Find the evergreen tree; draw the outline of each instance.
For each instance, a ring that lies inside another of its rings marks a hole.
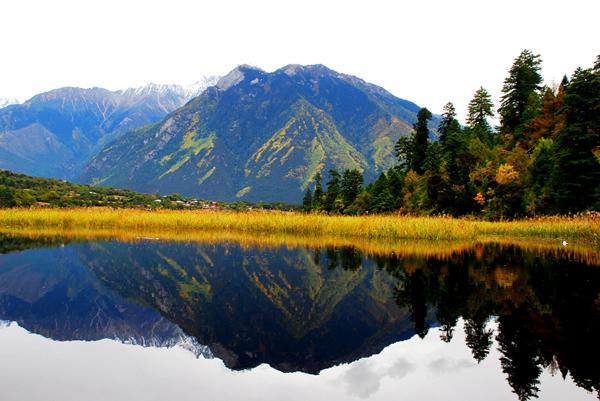
[[[525,207],[527,212],[534,215],[540,213],[548,212],[551,205],[551,195],[552,193],[551,180],[554,169],[554,158],[555,148],[552,139],[548,138],[541,138],[533,152],[531,165],[530,165],[525,186]]]
[[[313,199],[311,190],[308,188],[304,196],[303,201],[303,209],[305,212],[309,212],[312,210],[313,206]]]
[[[412,128],[414,129],[412,142],[413,148],[410,163],[410,168],[414,170],[416,173],[421,174],[424,172],[424,165],[427,154],[428,140],[429,135],[428,122],[432,117],[431,112],[426,108],[422,108],[417,115],[417,121]]]
[[[578,69],[566,89],[564,98],[565,116],[565,128],[561,130],[556,139],[556,164],[554,169],[553,184],[554,191],[553,195],[556,211],[561,212],[574,212],[600,206],[600,164],[599,160],[600,138],[600,67],[586,70]]]
[[[391,183],[385,173],[381,173],[377,180],[370,186],[371,197],[369,204],[369,211],[376,213],[383,213],[393,211],[396,203],[392,194],[390,186]]]
[[[433,142],[428,146],[427,155],[425,162],[425,173],[424,178],[426,182],[427,199],[425,205],[429,212],[441,212],[450,206],[450,202],[447,181],[440,168],[443,160],[443,152],[442,145],[438,142]]]
[[[431,112],[425,108],[421,108],[417,115],[417,121],[413,126],[413,130],[410,137],[400,137],[395,146],[396,155],[398,158],[399,168],[404,171],[412,170],[420,174],[422,174],[427,151],[429,131],[428,126],[428,122],[432,117]]]
[[[411,135],[411,137],[401,136],[396,143],[394,148],[398,163],[397,168],[402,171],[406,172],[410,169],[410,165],[412,157],[413,143],[413,139]]]
[[[541,60],[540,55],[533,54],[530,50],[523,50],[521,54],[516,58],[509,72],[509,76],[505,79],[502,91],[501,104],[498,110],[501,121],[501,132],[513,134],[515,138],[519,139],[523,126],[527,122],[524,118],[527,106],[531,103],[531,97],[536,95],[541,89],[542,78],[539,72],[541,68]]]
[[[363,214],[369,211],[369,206],[371,202],[371,195],[368,191],[362,190],[364,191],[360,192],[352,204],[346,207],[343,213],[352,214]]]
[[[387,173],[387,180],[388,184],[389,192],[392,198],[392,205],[389,211],[395,210],[399,206],[402,195],[403,185],[403,177],[398,169],[391,168]]]
[[[460,125],[456,119],[456,113],[454,105],[449,101],[443,108],[442,118],[438,126],[439,141],[443,144],[447,141],[446,140],[448,133],[456,129],[460,129]]]
[[[463,131],[459,129],[450,133],[447,141],[444,147],[443,162],[447,183],[445,189],[447,193],[440,197],[440,211],[448,212],[454,215],[458,215],[470,212],[473,197],[469,190],[470,174],[476,163],[476,159],[471,153],[470,145],[476,135],[473,130],[468,128]]]
[[[345,206],[350,206],[354,201],[362,189],[363,181],[363,176],[361,172],[356,169],[350,170],[345,170],[342,177],[341,182],[341,192],[344,202]]]
[[[492,97],[486,89],[482,87],[476,90],[469,104],[467,119],[467,123],[471,129],[480,131],[484,133],[491,133],[492,130],[488,121],[488,118],[494,116],[494,103],[492,103]]]
[[[327,212],[332,212],[339,209],[339,202],[336,202],[340,196],[340,181],[341,177],[338,171],[332,168],[329,172],[330,179],[327,183],[327,190],[324,198],[323,207]]]
[[[322,178],[320,172],[317,172],[316,176],[315,177],[315,186],[313,198],[313,209],[320,210],[322,207],[324,197],[324,193],[322,185]]]

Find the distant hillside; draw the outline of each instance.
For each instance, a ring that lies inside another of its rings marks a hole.
[[[154,125],[136,130],[123,136],[105,148],[88,164],[80,178],[83,182],[129,188],[145,192],[176,193],[220,200],[279,201],[296,203],[319,171],[324,175],[331,168],[343,169],[354,168],[364,171],[366,180],[372,179],[395,163],[394,144],[400,136],[410,134],[419,107],[411,102],[397,98],[383,89],[355,77],[338,73],[320,65],[309,66],[291,65],[271,73],[247,66],[238,67],[202,94]]]
[[[186,88],[176,85],[150,85],[118,91],[110,91],[100,88],[83,89],[79,88],[63,88],[37,95],[22,104],[14,104],[0,109],[0,168],[16,171],[38,176],[61,178],[71,178],[78,174],[81,167],[95,152],[108,142],[131,129],[155,122],[203,91],[206,86],[215,82],[213,79],[200,82],[191,88]]]
[[[177,201],[181,201],[181,197],[174,195],[164,197],[139,193],[129,190],[95,187],[70,183],[62,180],[33,177],[21,174],[0,170],[0,207],[30,206],[43,205],[62,207],[71,206],[100,206],[123,207],[177,207]]]
[[[4,170],[0,170],[0,208],[9,207],[28,207],[32,206],[65,207],[78,207],[105,206],[115,208],[187,209],[213,209],[246,210],[256,207],[263,209],[292,210],[299,210],[299,205],[280,203],[275,202],[255,204],[243,202],[226,203],[203,199],[184,197],[177,193],[169,194],[151,194],[141,193],[126,189],[93,186],[73,183],[64,180],[34,177]]]

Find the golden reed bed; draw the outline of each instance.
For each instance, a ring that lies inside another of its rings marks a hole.
[[[268,211],[233,212],[227,211],[186,211],[95,208],[53,209],[0,209],[0,233],[35,237],[59,236],[74,240],[115,239],[131,241],[152,238],[189,241],[212,242],[234,241],[244,246],[282,246],[333,247],[354,246],[368,254],[388,254],[430,256],[446,256],[472,248],[477,244],[492,242],[518,246],[533,250],[566,254],[600,265],[600,218],[596,215],[572,217],[549,217],[508,222],[490,222],[444,217],[415,217],[388,215],[384,216],[334,216]],[[562,241],[570,243],[565,248]]]
[[[497,236],[517,238],[538,238],[596,243],[600,240],[600,217],[593,215],[582,217],[551,217],[504,222],[492,222],[446,217],[416,217],[389,215],[365,216],[334,216],[271,211],[232,212],[228,211],[191,211],[89,208],[57,209],[40,208],[36,209],[0,209],[0,228],[20,228],[103,229],[177,231],[208,230],[214,231],[263,234],[289,234],[311,236],[321,236],[325,235],[348,238],[416,239],[439,240],[474,239],[489,236]]]

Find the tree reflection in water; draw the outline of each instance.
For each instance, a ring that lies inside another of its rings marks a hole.
[[[459,253],[443,258],[378,258],[378,264],[398,279],[395,295],[399,307],[408,307],[411,311],[416,333],[422,337],[426,334],[425,316],[428,306],[432,308],[441,327],[443,341],[449,342],[459,317],[463,316],[467,344],[476,360],[480,362],[486,357],[492,344],[493,331],[487,325],[495,317],[498,321],[496,338],[501,356],[502,369],[514,393],[523,401],[538,396],[540,375],[544,368],[560,371],[564,378],[569,373],[576,384],[584,389],[598,393],[600,389],[600,369],[597,363],[600,353],[597,341],[600,337],[600,268],[570,259],[566,256],[528,253],[516,247],[488,245],[484,248]]]

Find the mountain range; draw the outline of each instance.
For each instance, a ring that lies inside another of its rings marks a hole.
[[[37,95],[22,104],[11,104],[0,109],[0,168],[37,176],[70,179],[76,177],[84,164],[107,143],[133,128],[156,122],[200,93],[209,85],[215,82],[215,78],[207,78],[191,86],[149,84],[143,87],[114,91],[98,88],[85,89],[70,87],[61,88]]]
[[[349,75],[341,74],[321,65],[304,66],[290,65],[270,73],[245,65],[236,68],[183,107],[175,111],[156,124],[133,131],[115,141],[98,153],[86,167],[80,179],[95,184],[129,188],[144,192],[180,193],[184,195],[223,200],[274,201],[297,202],[319,172],[326,177],[329,169],[357,169],[365,174],[365,180],[371,180],[395,164],[394,145],[399,137],[410,133],[420,106],[398,98],[381,88]]]
[[[353,76],[339,73],[321,65],[288,65],[271,73],[243,64],[220,79],[206,79],[190,90],[179,86],[153,85],[113,92],[99,88],[86,89],[64,88],[37,95],[25,103],[0,109],[0,168],[41,176],[68,179],[90,184],[126,188],[149,193],[180,193],[187,196],[226,201],[242,200],[298,203],[304,191],[312,185],[318,172],[327,180],[329,169],[356,169],[364,173],[365,181],[370,181],[395,164],[394,145],[399,137],[410,133],[420,107],[409,101],[395,97],[384,89]],[[430,126],[436,127],[439,118],[435,117]]]

